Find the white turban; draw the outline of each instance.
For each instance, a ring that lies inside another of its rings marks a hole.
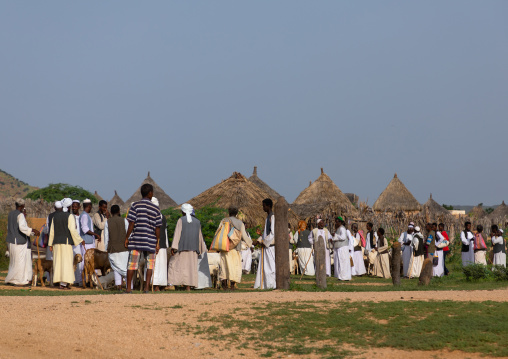
[[[151,199],[152,203],[154,203],[158,208],[159,206],[159,202],[157,198],[156,197],[152,197],[152,201]]]
[[[60,201],[56,201],[54,207],[55,205],[55,208],[59,209],[63,208],[62,202]]]
[[[86,198],[83,202],[83,204],[85,204],[91,203],[91,200],[87,198],[87,200]]]
[[[66,211],[67,213],[68,207],[70,207],[72,204],[72,199],[68,198],[64,198],[62,201],[62,205],[65,213]]]
[[[73,200],[72,203],[79,203],[80,205],[80,201],[78,200]]]
[[[414,228],[416,232],[420,232],[420,228],[421,227],[417,226]]]
[[[316,220],[318,221],[316,223],[318,224],[323,220],[320,218]]]
[[[499,229],[499,231],[503,234],[504,233],[503,229]]]
[[[184,203],[181,208],[182,208],[182,210],[186,215],[188,224],[192,222],[192,219],[191,214],[193,213],[193,209],[192,205],[188,204],[189,203]]]

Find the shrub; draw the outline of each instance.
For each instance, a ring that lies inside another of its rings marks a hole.
[[[467,281],[484,279],[488,278],[491,273],[486,266],[485,266],[481,264],[472,264],[462,268],[464,275],[465,273],[466,279]]]
[[[492,266],[492,273],[496,281],[503,281],[508,280],[508,268],[505,267],[500,265],[494,265],[496,266]]]
[[[56,183],[58,184],[51,184],[46,187],[33,191],[27,194],[25,198],[29,199],[36,200],[40,198],[47,202],[53,202],[58,201],[66,197],[79,200],[81,201],[88,198],[94,203],[98,202],[97,198],[90,192],[78,186],[72,186],[68,184]]]

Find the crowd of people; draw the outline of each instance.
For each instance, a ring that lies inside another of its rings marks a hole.
[[[172,242],[168,242],[166,217],[161,214],[158,201],[153,195],[153,186],[145,183],[141,188],[142,199],[131,204],[125,219],[121,215],[119,206],[112,205],[109,212],[106,201],[99,201],[99,211],[92,215],[92,202],[87,198],[82,202],[68,198],[55,202],[55,210],[48,217],[42,233],[28,226],[24,212],[24,201],[20,199],[8,216],[7,244],[10,258],[9,269],[5,282],[14,285],[30,285],[32,281],[32,235],[40,238],[36,244],[46,248],[46,259],[53,261],[53,280],[61,290],[68,290],[72,284],[82,286],[84,260],[74,267],[73,260],[78,253],[83,259],[89,250],[107,252],[117,289],[125,288],[124,293],[132,293],[134,279],[141,261],[145,262],[143,275],[145,280],[144,292],[148,292],[150,283],[156,292],[170,286],[183,290],[200,289],[212,286],[207,249],[200,224],[190,203],[181,205],[182,217],[177,221]],[[296,232],[288,231],[290,272],[310,276],[315,275],[315,244],[322,240],[327,276],[335,276],[339,281],[349,281],[354,276],[367,275],[384,278],[391,278],[390,262],[393,252],[383,228],[375,230],[372,223],[367,223],[365,234],[355,222],[350,225],[345,218],[339,216],[335,218],[334,230],[326,228],[324,220],[318,218],[316,228],[308,229],[306,221],[300,221]],[[262,230],[257,231],[259,238],[253,240],[246,230],[242,215],[236,207],[229,207],[227,216],[221,223],[228,222],[241,238],[237,246],[217,254],[219,258],[218,280],[222,288],[233,290],[242,279],[242,273],[250,273],[253,262],[257,263],[254,288],[263,289],[275,288],[275,218],[272,211],[273,201],[265,198],[261,204],[267,216]],[[434,276],[448,275],[445,260],[449,250],[450,240],[443,224],[427,223],[425,231],[411,222],[398,239],[401,246],[402,274],[404,278],[419,277],[425,258],[432,259]],[[464,266],[474,263],[487,264],[486,257],[487,247],[481,224],[472,233],[469,221],[460,234],[462,245],[462,262]],[[506,266],[506,246],[502,230],[493,224],[491,231],[494,265]]]

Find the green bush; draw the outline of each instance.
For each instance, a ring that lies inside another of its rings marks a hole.
[[[5,255],[7,248],[6,238],[7,232],[7,216],[3,214],[0,218],[0,270],[4,270],[8,268],[9,262],[9,258],[5,257]]]
[[[503,281],[508,280],[508,268],[505,267],[500,265],[495,265],[497,266],[492,266],[492,273],[494,277],[497,281]]]
[[[58,184],[49,184],[48,186],[31,192],[26,195],[25,198],[28,199],[36,200],[40,198],[47,202],[53,202],[58,201],[64,198],[69,198],[78,200],[82,201],[88,198],[94,203],[98,202],[97,198],[90,192],[78,186],[72,186],[68,184],[56,183]]]
[[[466,276],[466,280],[470,281],[473,280],[487,279],[492,274],[488,269],[487,267],[481,264],[472,264],[462,268],[463,272]]]

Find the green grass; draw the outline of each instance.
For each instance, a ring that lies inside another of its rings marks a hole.
[[[257,307],[255,317],[249,309],[235,309],[234,315],[218,315],[201,318],[199,326],[191,328],[193,333],[221,342],[226,342],[237,347],[256,349],[260,350],[260,356],[272,356],[277,353],[287,355],[308,355],[313,354],[325,357],[347,357],[349,353],[341,348],[344,343],[359,348],[389,347],[404,350],[457,350],[470,353],[478,353],[501,357],[508,356],[508,303],[434,301],[428,302],[412,301],[378,303],[366,302],[322,302],[274,303],[264,304]]]

